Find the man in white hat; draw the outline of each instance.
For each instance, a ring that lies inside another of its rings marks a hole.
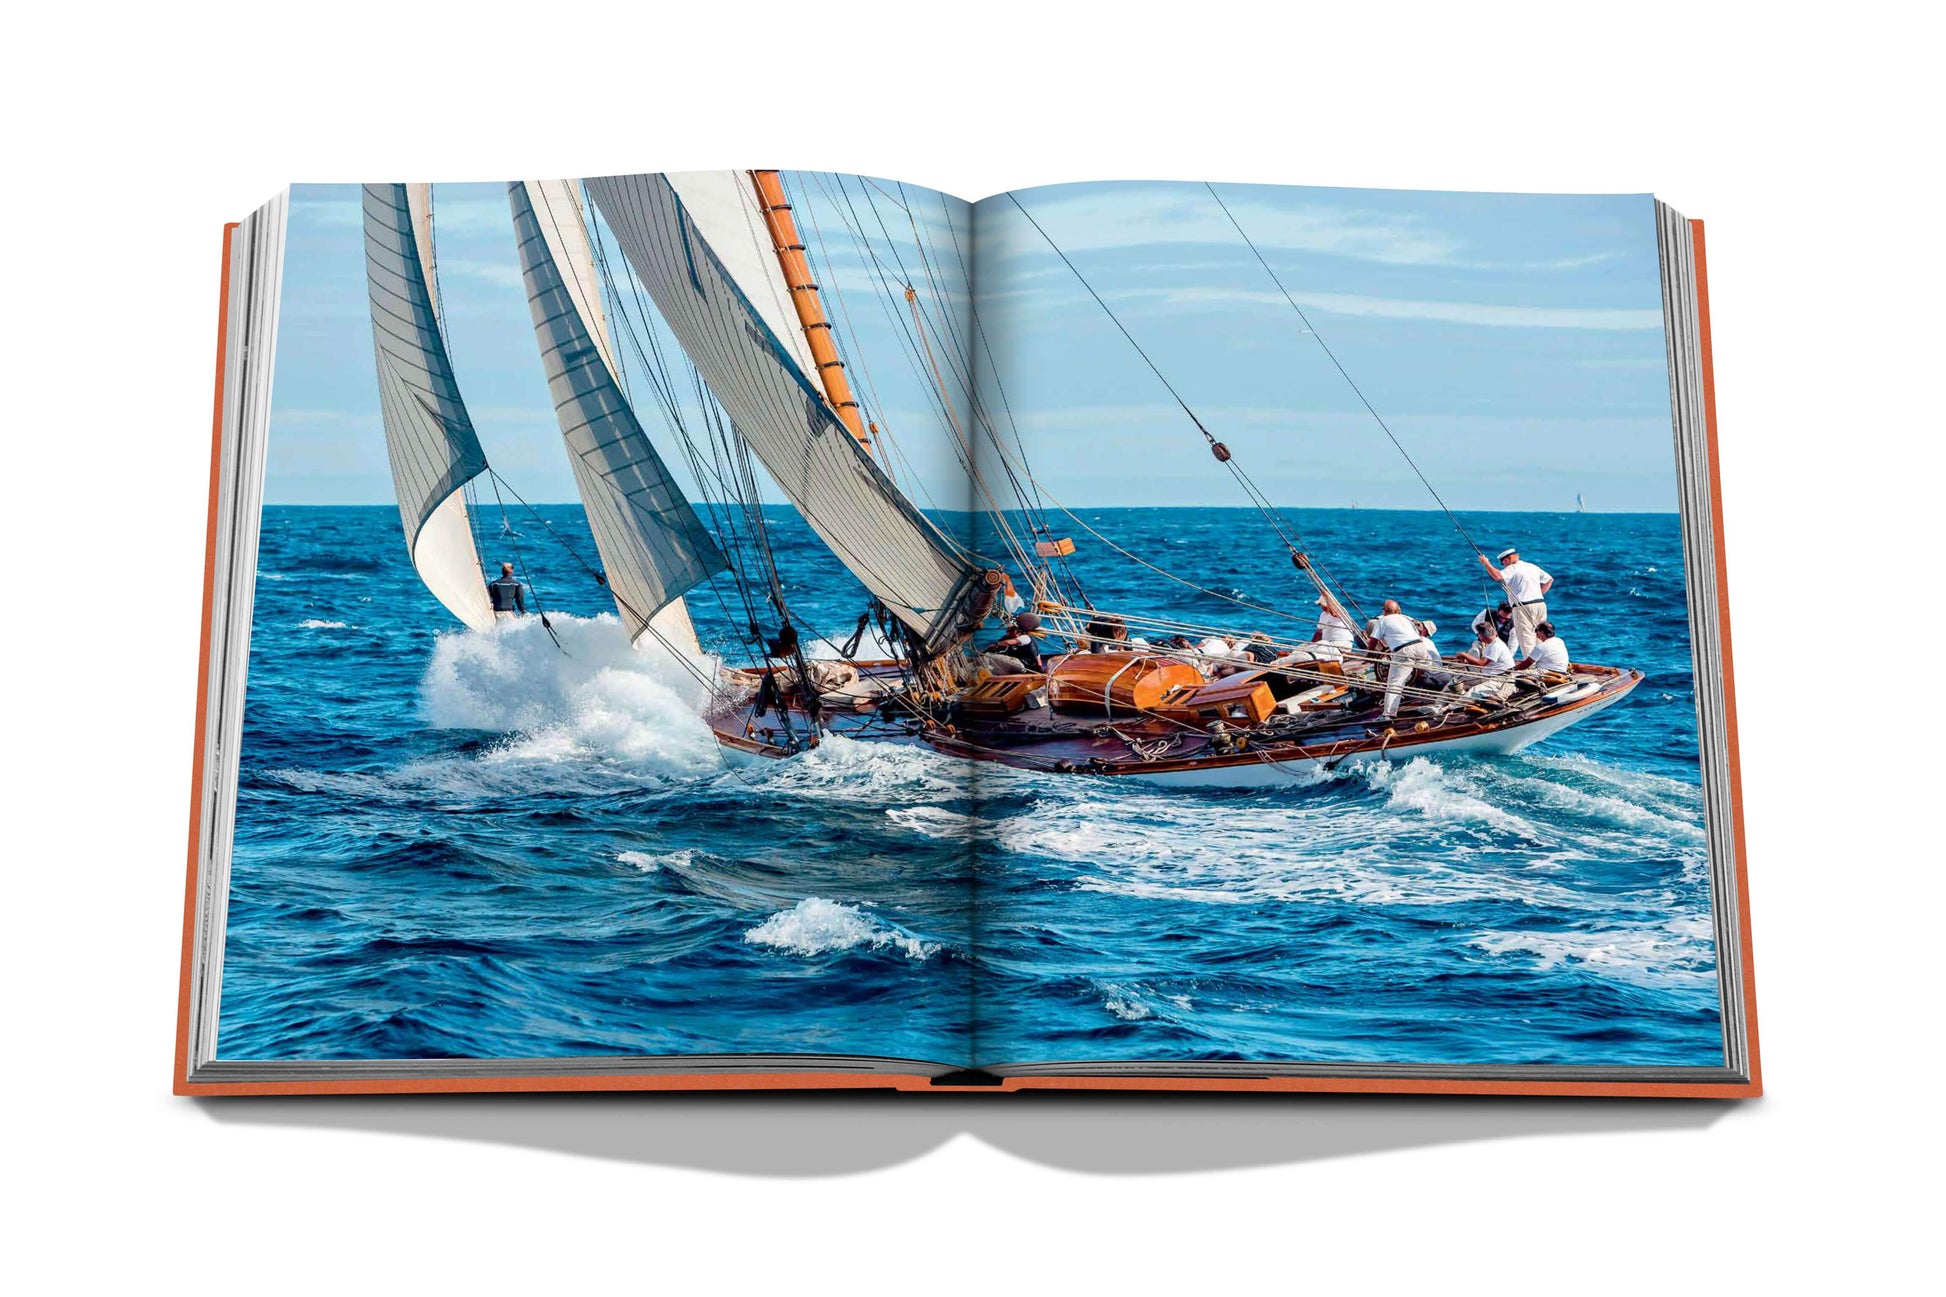
[[[1510,546],[1498,554],[1498,566],[1480,554],[1479,561],[1492,578],[1501,584],[1511,607],[1513,640],[1521,656],[1531,655],[1537,640],[1535,628],[1548,617],[1545,598],[1554,583],[1553,577],[1535,564],[1523,561],[1516,547]]]
[[[1388,721],[1396,716],[1404,689],[1417,670],[1437,678],[1446,676],[1438,667],[1439,655],[1429,639],[1430,633],[1437,628],[1431,623],[1416,621],[1404,615],[1397,600],[1387,599],[1382,606],[1381,615],[1368,625],[1367,634],[1390,652],[1386,683],[1383,713]]]
[[[1271,673],[1280,667],[1304,668],[1308,665],[1325,662],[1342,663],[1344,650],[1354,645],[1355,639],[1351,625],[1334,599],[1327,595],[1322,595],[1315,601],[1320,610],[1311,640],[1274,657],[1268,665]],[[1316,680],[1313,672],[1309,675],[1285,676],[1285,680]]]
[[[1329,595],[1320,595],[1316,602],[1320,610],[1311,639],[1312,644],[1328,645],[1338,649],[1353,647],[1354,636],[1349,622],[1335,600]]]

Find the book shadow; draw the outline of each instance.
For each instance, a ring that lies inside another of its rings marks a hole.
[[[853,1092],[754,1096],[746,1094],[471,1095],[217,1098],[193,1101],[219,1124],[370,1132],[514,1146],[633,1163],[769,1177],[839,1177],[912,1161],[964,1134],[1033,1164],[1099,1175],[1146,1175],[1298,1164],[1373,1153],[1539,1135],[1705,1130],[1734,1106],[1725,1100],[1403,1096],[1018,1094],[913,1096]]]

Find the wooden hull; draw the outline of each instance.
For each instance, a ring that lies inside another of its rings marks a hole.
[[[1643,678],[1639,671],[1578,664],[1575,686],[1529,702],[1516,713],[1403,716],[1390,726],[1368,715],[1352,715],[1338,728],[1297,740],[1245,729],[1221,739],[1157,718],[1134,718],[1111,725],[1067,719],[1069,729],[980,724],[951,728],[909,716],[902,724],[868,711],[825,715],[827,732],[868,740],[923,744],[943,753],[1048,773],[1091,775],[1165,787],[1243,789],[1304,784],[1339,768],[1427,756],[1512,754],[1590,718],[1625,698]],[[714,725],[726,759],[740,765],[787,757],[802,749],[774,740],[776,733],[742,715]],[[809,726],[797,716],[794,728],[803,735]]]

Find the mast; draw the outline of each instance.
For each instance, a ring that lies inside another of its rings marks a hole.
[[[749,171],[766,225],[800,325],[816,366],[816,375],[831,407],[861,446],[870,449],[870,438],[834,342],[833,327],[823,312],[818,286],[812,279],[806,249],[799,236],[778,169]]]

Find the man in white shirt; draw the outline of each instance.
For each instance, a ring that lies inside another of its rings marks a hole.
[[[1515,668],[1513,656],[1500,636],[1493,617],[1483,614],[1485,620],[1476,622],[1476,640],[1467,652],[1456,655],[1455,660],[1478,669],[1478,674],[1487,678],[1476,681],[1466,692],[1469,697],[1488,699],[1501,699],[1510,695],[1515,687],[1513,681],[1504,678]]]
[[[1498,555],[1499,566],[1480,555],[1479,560],[1487,572],[1503,587],[1513,615],[1514,638],[1521,654],[1531,654],[1537,641],[1536,626],[1548,617],[1545,598],[1554,583],[1552,576],[1536,565],[1522,560],[1516,547],[1509,546]]]
[[[1206,677],[1225,676],[1240,669],[1234,664],[1244,657],[1234,636],[1212,635],[1195,646],[1195,664]]]
[[[1277,656],[1270,662],[1271,667],[1299,665],[1318,662],[1342,662],[1344,649],[1353,647],[1355,639],[1350,623],[1334,600],[1327,596],[1320,596],[1316,602],[1320,610],[1310,641]]]
[[[1536,629],[1538,641],[1532,652],[1517,665],[1517,670],[1567,674],[1571,669],[1571,658],[1565,642],[1557,635],[1552,622],[1542,621]]]
[[[1396,716],[1404,689],[1417,670],[1437,675],[1438,654],[1428,638],[1429,623],[1418,622],[1404,615],[1398,602],[1389,598],[1383,603],[1381,615],[1368,625],[1367,634],[1390,652],[1383,713],[1388,720]]]
[[[1316,602],[1320,610],[1311,639],[1313,644],[1329,645],[1341,649],[1353,646],[1354,640],[1352,629],[1342,610],[1329,595],[1321,595]]]

